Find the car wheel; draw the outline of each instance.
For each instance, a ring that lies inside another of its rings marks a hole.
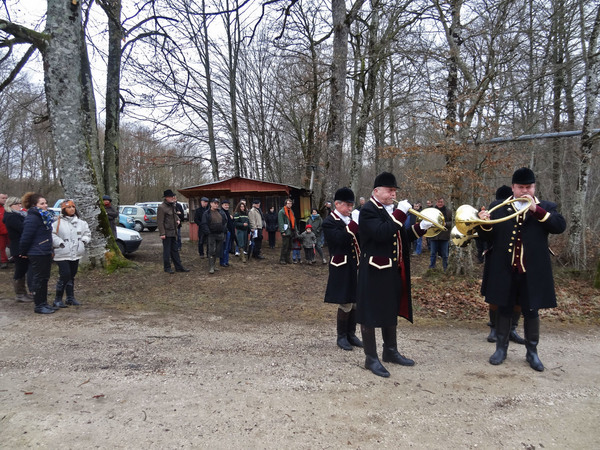
[[[117,241],[117,245],[122,254],[124,255],[126,254],[125,247],[123,243],[119,241]]]
[[[140,222],[136,222],[134,225],[134,230],[138,232],[142,232],[144,228],[143,224]]]
[[[156,231],[157,227],[150,227],[147,229],[151,232],[152,232]]]

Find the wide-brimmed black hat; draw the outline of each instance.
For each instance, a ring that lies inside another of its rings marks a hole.
[[[530,169],[525,167],[521,167],[523,168],[518,169],[513,173],[512,180],[512,184],[521,184],[526,185],[535,183],[535,177],[534,172]]]
[[[353,192],[350,188],[346,187],[342,187],[336,191],[334,197],[334,201],[341,201],[349,203],[354,203],[355,201],[355,196]]]
[[[504,200],[511,196],[512,194],[512,190],[509,186],[503,185],[503,186],[499,187],[496,192],[496,200]]]
[[[170,189],[164,190],[163,197],[173,197],[177,195]]]
[[[395,176],[391,173],[387,172],[383,172],[378,175],[375,179],[373,188],[382,187],[389,187],[398,188]]]

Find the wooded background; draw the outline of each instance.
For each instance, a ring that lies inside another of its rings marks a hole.
[[[15,0],[3,0],[0,22],[0,190],[17,195],[32,189],[45,193],[50,200],[66,195],[93,203],[85,213],[89,217],[100,214],[96,199],[107,192],[120,204],[159,199],[164,189],[196,185],[235,175],[295,185],[313,189],[313,205],[320,206],[342,185],[351,186],[359,196],[369,196],[375,175],[384,169],[394,172],[400,183],[399,197],[418,202],[444,195],[453,211],[461,204],[488,205],[499,185],[509,184],[512,171],[526,165],[536,172],[538,197],[557,202],[570,227],[556,244],[563,262],[581,270],[598,261],[597,235],[600,224],[598,148],[600,121],[598,110],[600,9],[596,0],[486,0],[458,1],[363,0],[322,2],[311,0],[214,1],[210,0],[151,0],[122,2],[118,0],[48,0],[42,17]],[[515,140],[519,137],[578,131],[571,137]],[[43,84],[32,74],[43,73]],[[82,179],[91,189],[81,188]]]

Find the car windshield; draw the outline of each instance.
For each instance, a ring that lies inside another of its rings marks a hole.
[[[158,213],[153,209],[151,208],[145,208],[145,210],[146,214],[155,215]]]

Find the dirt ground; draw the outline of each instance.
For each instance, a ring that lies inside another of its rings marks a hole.
[[[495,346],[486,341],[485,306],[476,297],[477,281],[466,281],[466,294],[473,306],[472,320],[456,320],[451,306],[428,308],[426,299],[415,299],[415,325],[402,321],[398,329],[400,351],[417,361],[414,367],[387,365],[391,378],[378,378],[363,368],[363,351],[342,352],[335,344],[334,306],[322,304],[327,266],[278,265],[279,248],[265,250],[266,259],[243,264],[232,256],[232,265],[209,277],[206,261],[198,258],[194,243],[184,243],[183,262],[192,272],[167,275],[161,269],[158,233],[143,232],[142,248],[130,257],[134,267],[109,274],[98,271],[81,271],[76,292],[83,307],[69,307],[50,316],[34,315],[31,304],[15,303],[12,296],[9,271],[0,270],[0,448],[262,448],[266,449],[387,448],[523,448],[598,449],[600,444],[600,333],[596,320],[570,320],[552,315],[544,316],[539,351],[547,370],[538,374],[526,364],[524,347],[511,343],[507,360],[501,366],[492,366],[487,361]],[[446,291],[445,278],[426,279],[427,256],[415,257],[415,284],[433,288],[416,291],[420,297],[455,297]]]

